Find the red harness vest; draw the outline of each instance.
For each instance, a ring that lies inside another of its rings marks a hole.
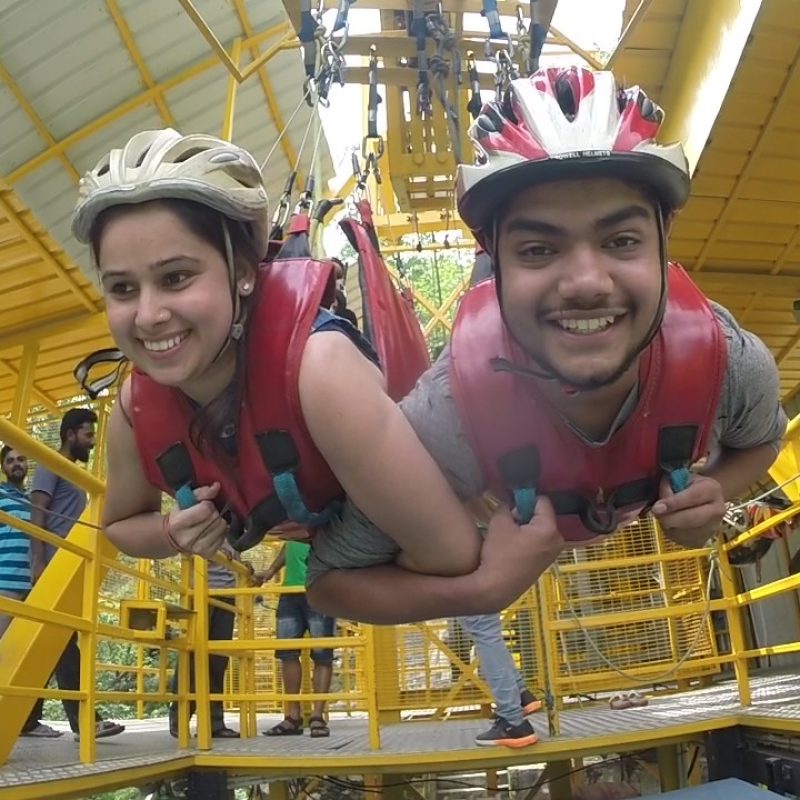
[[[576,541],[611,532],[649,507],[658,496],[659,482],[665,471],[688,466],[705,454],[719,399],[728,354],[718,322],[708,302],[680,266],[671,264],[668,273],[668,301],[660,330],[640,359],[638,401],[634,412],[603,446],[592,447],[582,440],[544,397],[533,379],[493,368],[496,357],[523,366],[531,363],[510,336],[502,319],[493,280],[481,282],[466,294],[459,309],[452,336],[450,380],[461,422],[490,490],[509,502],[514,489],[528,487],[550,498],[558,515],[559,530],[565,539]]]
[[[192,445],[189,429],[195,410],[179,389],[159,385],[142,372],[133,370],[131,384],[131,417],[142,468],[149,482],[172,496],[184,485],[199,486],[220,482],[222,499],[245,526],[231,537],[238,549],[246,549],[260,541],[265,532],[291,517],[274,492],[273,476],[291,474],[308,508],[319,511],[343,494],[341,487],[311,439],[302,415],[298,387],[300,360],[320,307],[331,303],[333,282],[333,264],[309,259],[278,260],[261,267],[249,325],[247,382],[236,432],[238,453],[235,459],[216,452],[211,457]]]

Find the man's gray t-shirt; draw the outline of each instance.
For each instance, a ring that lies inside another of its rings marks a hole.
[[[209,561],[207,570],[208,578],[208,588],[216,588],[227,589],[236,587],[236,577],[233,571],[229,569],[225,566],[212,561]]]
[[[711,438],[711,451],[722,446],[741,450],[772,442],[778,449],[788,421],[779,401],[779,380],[774,358],[759,338],[741,328],[726,308],[712,303],[727,345],[728,356],[725,376]],[[450,386],[448,349],[444,350],[438,361],[423,375],[414,390],[399,404],[422,443],[434,458],[458,496],[464,501],[479,497],[486,490],[479,466],[462,429]],[[399,551],[396,543],[377,528],[352,503],[346,502],[341,520],[317,531],[313,539],[308,572],[308,585],[327,570],[364,567],[392,561]],[[623,424],[628,415],[621,413],[616,420],[617,428]],[[698,391],[702,391],[702,376],[698,376]],[[635,408],[635,402],[630,402],[628,414]]]
[[[71,529],[86,507],[87,499],[85,492],[70,482],[39,464],[35,472],[31,489],[31,493],[42,492],[50,497],[50,501],[44,524],[46,529],[62,538],[66,538]],[[45,564],[49,563],[56,551],[54,546],[45,543]]]

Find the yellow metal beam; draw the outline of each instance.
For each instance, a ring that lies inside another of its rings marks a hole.
[[[232,58],[190,0],[177,0],[184,10],[217,55],[219,60],[239,84],[244,81],[267,62],[272,55],[283,47],[284,42],[280,42],[268,52],[258,57],[244,70],[240,70],[237,62]],[[283,24],[288,28],[288,23]]]
[[[565,45],[566,47],[585,61],[594,69],[599,70],[603,69],[603,65],[594,55],[582,48],[570,38],[554,27],[550,24],[549,33],[556,43]]]
[[[225,48],[205,21],[203,17],[190,0],[178,0],[187,15],[195,25],[212,50],[217,56],[220,63],[234,76],[237,81],[241,81],[241,73],[237,65],[233,63]]]
[[[278,134],[285,128],[285,122],[272,85],[266,72],[263,68],[262,56],[258,44],[248,46],[253,61],[249,67],[258,62],[258,77],[271,115]],[[248,15],[244,0],[234,0],[234,5],[242,31],[247,40],[253,40],[255,33]],[[298,162],[297,154],[288,136],[284,134],[281,138],[281,147],[292,170]],[[292,34],[291,26],[287,24],[283,27],[278,44],[286,42],[286,37]]]
[[[49,410],[58,414],[58,408],[57,401],[51,396],[45,392],[32,381],[31,384],[31,390],[34,396]],[[19,372],[5,359],[0,359],[0,368],[15,377],[18,381],[22,382]]]
[[[694,172],[728,91],[763,0],[705,0],[701,3],[689,3],[671,56],[669,68],[659,102],[666,111],[666,119],[659,138],[666,142],[679,141],[683,143],[691,171]]]
[[[147,89],[155,89],[156,84],[138,48],[125,18],[119,7],[117,0],[106,0],[106,6],[116,26],[123,43],[137,68],[143,83]],[[168,107],[163,93],[156,91],[153,96],[153,100],[165,125],[175,128],[175,120]]]
[[[155,97],[187,82],[220,65],[219,59],[213,55],[183,70],[172,77],[156,84],[151,88],[129,99],[55,143],[11,172],[6,178],[9,184],[14,184],[67,149],[122,118],[131,112],[153,101]],[[243,46],[248,47],[262,43],[278,33],[287,29],[285,21],[256,34],[243,42]]]
[[[23,219],[21,214],[9,200],[14,194],[4,181],[0,178],[0,209],[16,232],[65,284],[66,286],[87,309],[93,312],[98,312],[98,306],[95,301],[85,289],[79,285],[66,269],[57,256],[46,247],[41,238]],[[62,250],[62,258],[66,258]]]
[[[17,375],[17,380],[10,419],[13,424],[21,428],[25,427],[28,412],[30,405],[30,399],[33,388],[36,363],[39,347],[38,342],[28,342],[24,347],[19,371]]]
[[[0,62],[0,79],[5,84],[33,125],[40,136],[48,146],[54,146],[55,140],[46,126],[4,65]],[[79,179],[79,173],[64,152],[60,152],[58,157],[69,175],[76,183]]]
[[[440,242],[424,243],[420,251],[416,246],[408,245],[385,245],[381,246],[381,251],[384,256],[398,253],[417,252],[443,251],[454,250],[469,250],[474,251],[475,247],[475,240],[464,240],[460,239],[446,245]]]
[[[616,68],[616,63],[623,54],[633,38],[637,29],[645,18],[648,10],[654,0],[640,0],[636,6],[635,0],[626,0],[626,6],[623,13],[623,22],[624,28],[615,48],[606,64],[606,69],[612,70]]]
[[[230,76],[228,80],[225,109],[224,108],[223,123],[221,133],[221,138],[227,141],[232,141],[236,102],[237,90],[239,85],[234,76]],[[234,40],[232,51],[232,60],[238,66],[240,62],[242,45],[241,37]]]
[[[41,342],[46,339],[68,333],[79,333],[85,331],[95,333],[95,328],[103,323],[104,317],[102,312],[89,313],[83,311],[67,314],[48,321],[14,329],[8,333],[4,333],[0,339],[0,347],[5,350],[23,345],[32,340]]]
[[[19,428],[4,418],[0,416],[0,440],[10,445],[26,455],[37,463],[44,466],[90,494],[102,494],[105,489],[104,483],[86,471],[62,456],[56,451],[26,433],[23,429]]]
[[[778,90],[776,99],[766,118],[761,126],[755,143],[748,154],[746,162],[737,176],[732,189],[726,198],[724,205],[692,266],[693,271],[702,269],[710,252],[730,214],[745,182],[749,177],[760,155],[765,142],[768,138],[776,119],[780,119],[787,107],[794,104],[793,93],[787,90],[795,85],[800,74],[800,51],[796,51],[792,64]]]

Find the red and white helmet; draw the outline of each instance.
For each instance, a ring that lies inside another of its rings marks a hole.
[[[456,190],[458,210],[465,223],[478,235],[487,230],[499,204],[513,193],[527,186],[572,177],[616,177],[645,184],[652,189],[666,212],[680,208],[688,198],[690,181],[688,163],[680,143],[661,145],[654,142],[665,114],[639,87],[618,87],[612,73],[579,67],[541,69],[528,78],[513,80],[501,101],[486,103],[469,132],[476,151],[476,165],[459,165]]]

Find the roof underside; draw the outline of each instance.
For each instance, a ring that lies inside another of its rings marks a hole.
[[[76,394],[77,385],[70,374],[75,361],[95,347],[111,345],[99,312],[102,307],[87,251],[70,236],[69,222],[79,176],[94,165],[102,155],[140,130],[173,127],[183,132],[222,133],[231,75],[198,27],[179,4],[152,0],[71,0],[66,4],[41,0],[0,0],[0,281],[4,294],[4,312],[0,320],[0,410],[7,410],[16,384],[24,342],[38,341],[41,352],[37,360],[34,401],[51,402]],[[265,173],[271,202],[280,197],[291,163],[294,167],[312,110],[302,101],[303,65],[296,47],[281,48],[293,32],[281,3],[258,0],[198,0],[193,4],[209,28],[230,54],[236,37],[242,38],[240,71],[266,50],[273,53],[266,65],[237,86],[232,127],[233,139],[263,160],[287,122],[291,122]],[[323,137],[318,170],[323,180],[331,176],[331,160]],[[310,144],[299,161],[299,175],[306,175],[310,165]],[[79,330],[68,332],[71,320],[80,322]]]
[[[87,254],[69,235],[68,224],[78,176],[108,150],[142,128],[172,126],[184,131],[221,132],[230,74],[179,2],[166,4],[157,0],[76,0],[58,4],[45,0],[0,0],[0,261],[0,279],[6,300],[0,324],[0,412],[9,410],[20,370],[24,370],[23,345],[38,346],[34,401],[49,405],[75,394],[74,362],[93,348],[110,345]],[[779,361],[783,397],[789,399],[800,391],[800,331],[791,307],[800,292],[800,162],[794,153],[799,132],[794,109],[800,97],[800,5],[794,0],[764,0],[729,91],[697,163],[692,198],[674,225],[670,254],[689,268],[708,295],[729,307],[744,324],[764,339]],[[300,101],[303,72],[292,25],[281,3],[258,0],[197,0],[194,6],[229,54],[237,37],[244,37],[240,67],[267,50],[273,54],[264,68],[238,86],[232,137],[263,159]],[[703,75],[692,72],[676,54],[688,32],[689,0],[627,0],[623,19],[631,21],[612,64],[625,83],[638,83],[658,99],[678,82],[703,91]],[[266,173],[273,203],[278,197],[302,141],[311,110],[301,106]],[[359,0],[358,8],[411,8],[402,0]],[[478,0],[445,0],[444,9],[473,9]],[[326,148],[322,164],[325,177],[332,171]]]

